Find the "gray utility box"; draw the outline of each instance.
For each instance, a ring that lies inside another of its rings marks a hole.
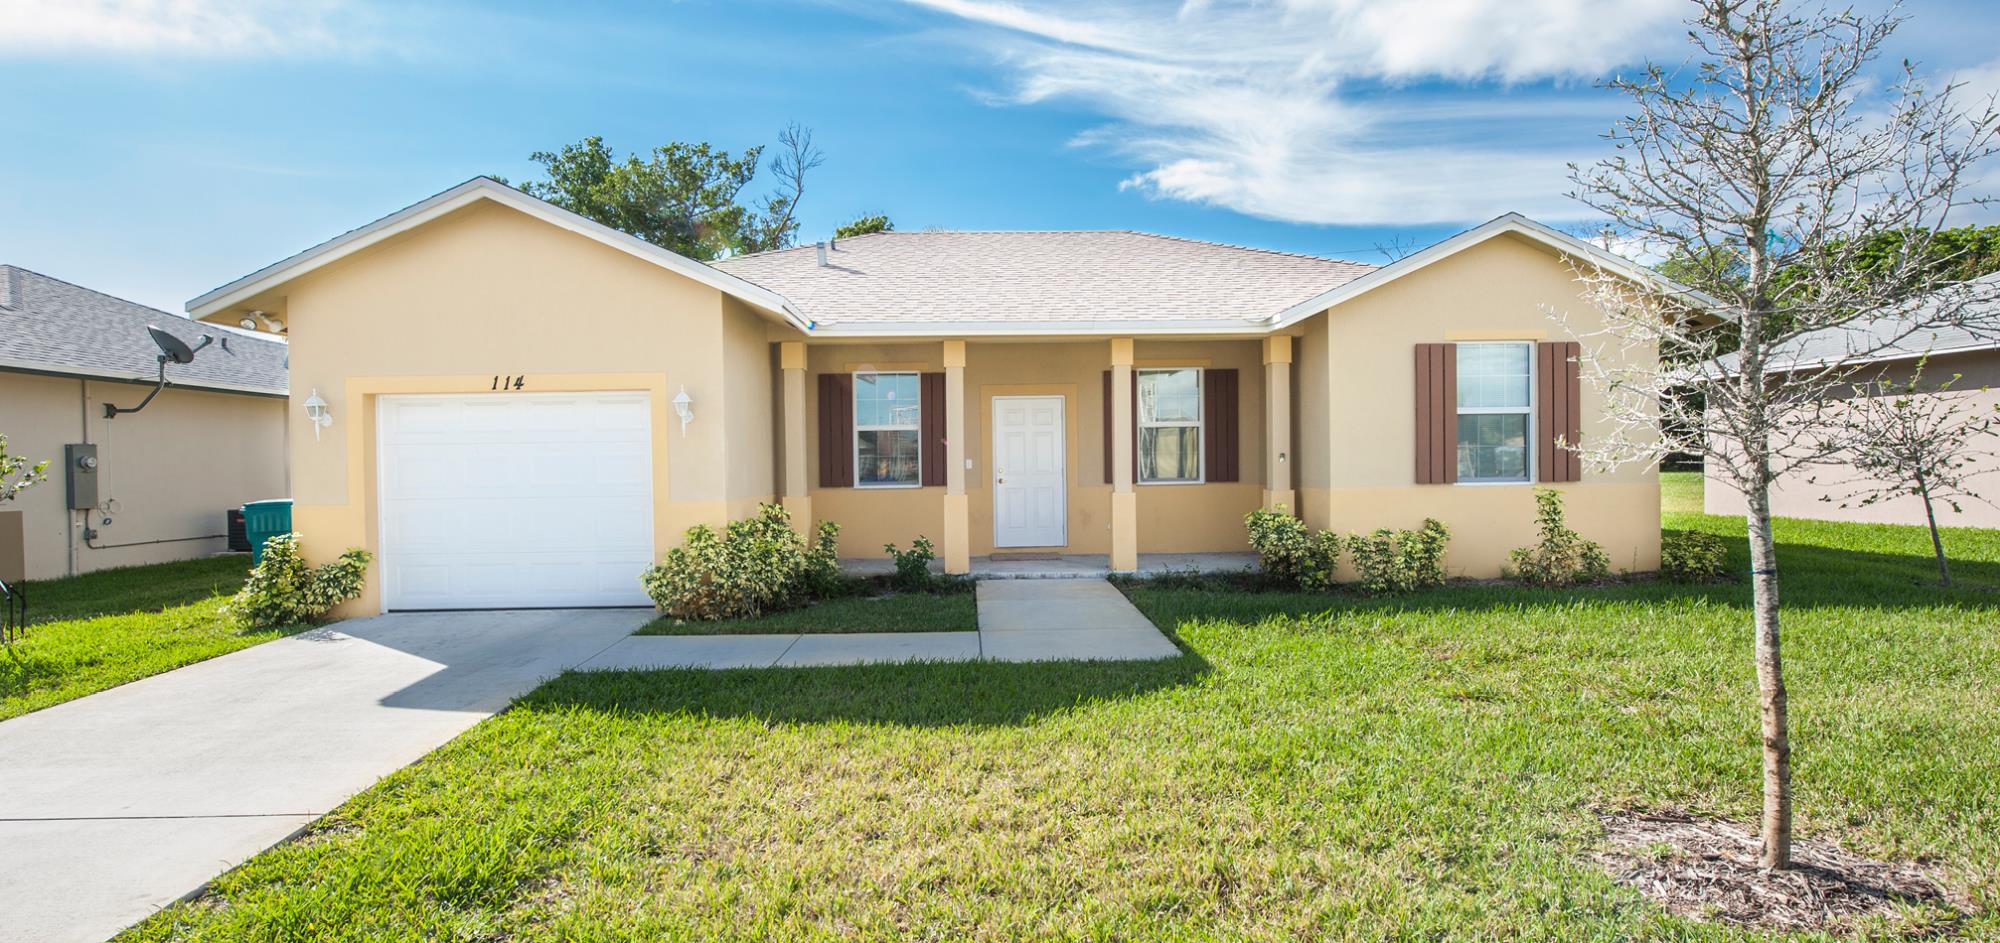
[[[65,477],[69,508],[73,510],[87,510],[96,508],[99,503],[98,453],[96,444],[65,444]]]

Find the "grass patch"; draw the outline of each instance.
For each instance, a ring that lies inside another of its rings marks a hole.
[[[1659,473],[1661,490],[1662,514],[1702,514],[1704,507],[1704,477],[1701,471],[1664,471]]]
[[[888,632],[977,631],[976,601],[970,581],[961,581],[938,593],[903,593],[887,591],[880,581],[869,581],[859,591],[864,594],[824,600],[799,608],[752,618],[687,623],[661,616],[634,634],[657,635],[781,634],[800,633],[833,634]]]
[[[1658,908],[1596,866],[1604,809],[1673,807],[1753,823],[1758,806],[1758,735],[1745,584],[1692,587],[1636,581],[1574,591],[1464,585],[1395,600],[1134,584],[1131,598],[1190,652],[1178,660],[1133,664],[970,664],[568,674],[345,805],[306,835],[220,878],[209,897],[165,909],[123,939],[1209,940],[1236,939],[1810,940],[1823,938],[1702,924]],[[1975,908],[1955,929],[1969,939],[2000,939],[2000,646],[2000,533],[1965,534],[1957,548],[1966,589],[1932,589],[1921,529],[1784,520],[1779,526],[1801,836],[1833,836],[1860,855],[1929,861]],[[1676,514],[1667,525],[1727,534],[1743,569],[1740,521]]]
[[[0,649],[0,719],[17,716],[285,635],[293,630],[242,631],[223,616],[220,609],[248,573],[248,558],[229,556],[123,568],[25,584],[31,623],[23,639]]]

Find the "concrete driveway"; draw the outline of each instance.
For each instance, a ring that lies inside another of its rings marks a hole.
[[[0,942],[101,941],[298,830],[382,777],[422,757],[555,674],[592,658],[653,617],[645,609],[397,614],[355,621],[254,647],[0,723]]]

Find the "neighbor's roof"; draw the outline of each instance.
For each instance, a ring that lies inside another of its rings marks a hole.
[[[1772,355],[1772,370],[1905,360],[1926,356],[2000,349],[2000,273],[1993,273],[1943,289],[1893,312],[1803,334],[1780,346]],[[1726,370],[1733,370],[1738,356],[1732,354],[1719,358]],[[1951,318],[1944,318],[1938,307],[1949,303],[1959,309]]]
[[[154,381],[158,375],[158,349],[145,329],[151,324],[193,345],[206,333],[217,341],[198,353],[192,363],[168,366],[167,377],[177,387],[282,396],[287,393],[287,346],[281,342],[201,323],[10,265],[0,265],[0,369],[103,379]]]
[[[721,260],[713,266],[784,295],[819,328],[937,332],[945,327],[1005,325],[1008,330],[1156,326],[1198,330],[1205,326],[1241,329],[1247,321],[1263,321],[1294,305],[1372,272],[1374,265],[1128,231],[1046,231],[1012,232],[915,231],[878,233],[835,240],[826,250],[826,266],[819,265],[817,247],[812,245]]]

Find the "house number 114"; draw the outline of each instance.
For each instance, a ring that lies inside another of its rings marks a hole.
[[[510,376],[503,377],[495,374],[490,389],[494,391],[517,390],[524,388],[525,382],[525,376]]]

